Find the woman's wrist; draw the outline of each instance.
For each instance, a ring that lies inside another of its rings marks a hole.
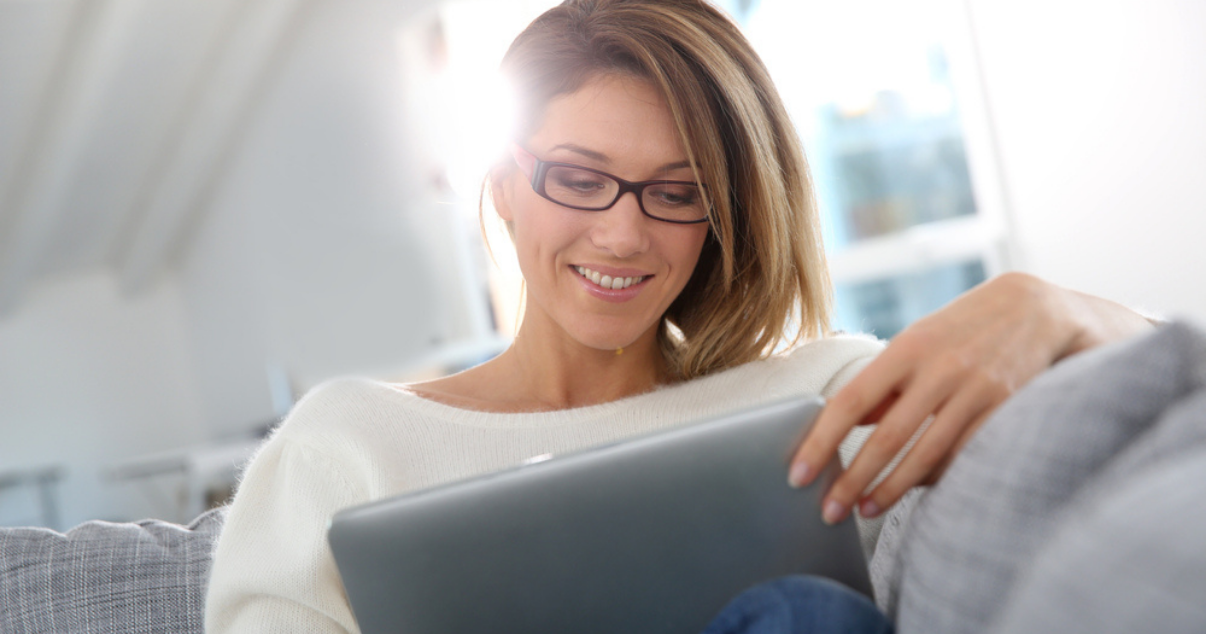
[[[1071,335],[1057,360],[1100,345],[1122,340],[1150,330],[1160,323],[1121,304],[1095,296],[1047,283],[1051,290],[1064,298],[1055,304],[1064,307],[1063,318]]]

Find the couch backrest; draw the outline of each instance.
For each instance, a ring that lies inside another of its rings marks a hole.
[[[64,533],[38,528],[0,528],[0,632],[15,634],[39,632],[136,633],[201,633],[205,591],[209,573],[212,549],[224,518],[225,508],[209,511],[187,526],[152,520],[134,523],[86,522]]]

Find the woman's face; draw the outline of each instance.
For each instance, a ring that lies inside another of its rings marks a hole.
[[[499,215],[511,222],[519,263],[528,287],[524,330],[536,328],[545,335],[564,334],[586,346],[600,350],[627,347],[642,337],[654,338],[661,317],[692,275],[708,230],[708,224],[672,224],[643,215],[635,195],[627,192],[609,210],[590,212],[566,208],[536,194],[520,169],[515,169],[496,187],[495,200]],[[603,75],[585,84],[579,91],[558,97],[548,104],[543,125],[522,146],[542,161],[570,163],[603,171],[629,181],[664,180],[694,181],[669,110],[658,91],[647,81],[619,75]],[[594,280],[603,278],[635,278],[627,288],[608,289]]]

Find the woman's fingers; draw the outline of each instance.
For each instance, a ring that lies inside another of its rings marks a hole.
[[[821,469],[836,453],[838,447],[853,427],[872,416],[882,415],[885,405],[890,405],[897,398],[897,386],[904,378],[909,365],[905,363],[894,363],[892,356],[887,349],[881,356],[872,362],[829,401],[793,457],[789,471],[789,483],[796,487],[805,486],[813,481]]]
[[[855,503],[906,445],[928,417],[942,405],[959,386],[961,377],[956,368],[945,368],[940,371],[930,372],[914,378],[905,388],[897,403],[888,411],[845,472],[834,481],[827,493],[822,507],[823,517],[829,524],[843,520]]]
[[[956,455],[958,450],[983,423],[995,408],[996,402],[989,393],[975,390],[963,390],[942,406],[931,423],[892,472],[857,504],[863,518],[873,518],[892,506],[910,489],[918,485],[934,483]]]
[[[984,420],[1011,393],[1060,358],[1081,348],[1078,342],[1108,340],[1107,336],[1086,339],[1086,333],[1106,332],[1097,322],[1112,319],[1100,305],[1022,273],[1003,274],[965,293],[940,310],[912,324],[893,339],[880,356],[832,398],[794,457],[788,481],[797,486],[812,482],[854,426],[880,418],[880,423],[845,473],[837,479],[826,496],[823,513],[827,520],[841,520],[858,500],[870,516],[890,507],[912,486],[933,483]],[[867,489],[931,415],[936,416],[892,473],[869,494]],[[1085,307],[1101,311],[1083,315]]]

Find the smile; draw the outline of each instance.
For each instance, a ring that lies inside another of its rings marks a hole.
[[[604,289],[617,290],[625,289],[646,279],[647,276],[625,277],[611,277],[585,267],[579,266],[574,266],[575,270],[584,278],[590,281],[594,284]]]

